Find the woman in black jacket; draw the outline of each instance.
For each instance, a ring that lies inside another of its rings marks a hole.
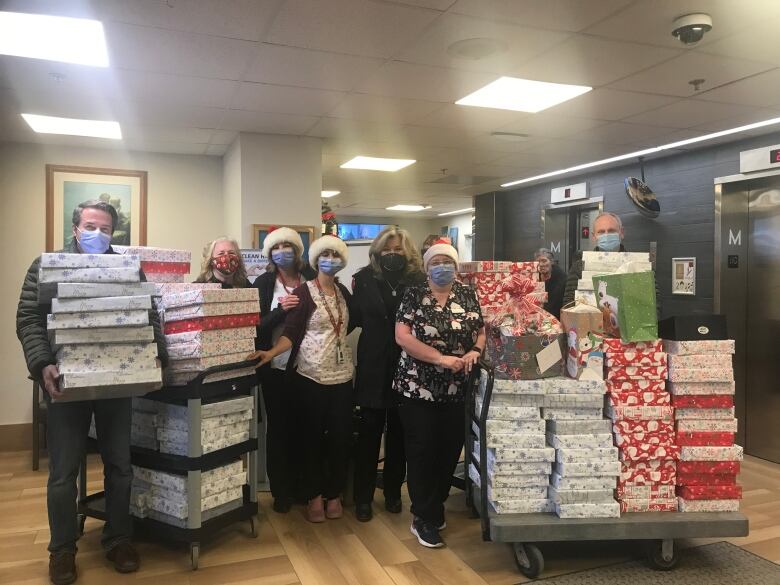
[[[263,244],[263,254],[269,262],[265,273],[258,277],[252,285],[259,290],[260,308],[260,321],[256,341],[256,350],[269,350],[282,334],[288,312],[300,303],[293,290],[316,275],[303,258],[303,243],[298,233],[291,228],[283,227],[271,231],[266,237]],[[280,514],[288,512],[295,496],[298,471],[294,464],[299,456],[291,426],[289,415],[293,408],[292,394],[285,383],[285,369],[290,352],[286,352],[258,370],[267,417],[266,455],[267,471],[274,500],[273,509]]]
[[[406,468],[402,433],[396,405],[397,399],[391,387],[400,352],[395,340],[395,314],[407,287],[422,284],[425,280],[419,256],[407,231],[391,226],[382,230],[372,243],[369,252],[370,264],[355,274],[353,284],[354,324],[362,328],[357,351],[356,399],[360,409],[360,425],[355,457],[354,497],[356,504],[356,518],[361,521],[369,521],[372,517],[371,505],[375,488],[380,445],[382,434],[386,427],[384,468],[383,472],[385,508],[392,513],[399,513],[401,509],[400,489],[404,479]]]

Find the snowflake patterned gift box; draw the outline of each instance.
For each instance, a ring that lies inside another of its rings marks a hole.
[[[676,489],[675,485],[650,484],[646,485],[621,485],[615,490],[615,494],[618,499],[623,500],[636,499],[640,500],[667,499],[676,497]]]
[[[222,401],[210,403],[201,405],[201,418],[204,419],[237,412],[253,411],[254,407],[254,399],[250,396],[246,396]],[[163,403],[158,403],[158,411],[160,415],[188,420],[188,407],[173,404]]]
[[[572,462],[557,462],[553,464],[552,471],[562,477],[583,477],[587,478],[596,477],[610,477],[614,479],[620,474],[620,462],[616,460],[609,461],[605,460],[580,460]]]
[[[52,300],[51,312],[54,314],[117,311],[140,310],[152,310],[151,296],[147,295],[141,296],[132,296],[66,299],[60,299],[56,298]]]
[[[211,453],[235,445],[245,442],[250,439],[250,433],[247,431],[245,432],[229,435],[224,438],[201,443],[202,453]],[[160,441],[160,445],[159,449],[161,453],[184,456],[188,456],[188,444],[177,442]]]
[[[677,491],[678,495],[687,500],[707,500],[730,499],[742,499],[742,486],[738,484],[731,485],[688,485],[678,486]]]
[[[126,256],[115,254],[92,254],[64,253],[56,252],[54,253],[42,253],[40,259],[40,267],[45,268],[57,268],[61,269],[76,268],[125,268],[138,269],[140,265],[140,258],[137,256]]]
[[[172,344],[168,344],[168,354],[170,359],[182,359],[205,358],[222,355],[243,353],[244,357],[255,350],[254,339],[249,338],[227,341],[215,342],[206,344],[195,342]]]
[[[671,398],[669,394],[665,392],[644,392],[628,391],[630,392],[609,393],[607,396],[608,402],[612,407],[633,406],[669,406],[671,403]]]
[[[544,396],[543,406],[547,408],[573,408],[596,409],[602,408],[604,403],[602,394],[548,394]]]
[[[548,447],[541,448],[509,449],[496,449],[488,448],[488,461],[492,460],[498,462],[514,462],[537,461],[554,461],[555,455],[555,449]]]
[[[245,410],[206,418],[201,421],[201,429],[206,430],[210,430],[217,429],[238,423],[248,421],[253,418],[253,410]],[[168,416],[164,414],[156,415],[157,421],[156,427],[182,431],[188,431],[189,427],[188,421],[183,419]],[[136,412],[133,417],[137,416]]]
[[[486,429],[485,438],[488,447],[510,447],[519,445],[529,442],[522,437],[538,435],[538,428],[532,431],[527,430],[520,432],[516,431],[496,433]],[[476,423],[472,423],[472,429],[478,434],[478,427]],[[510,422],[508,421],[495,421],[498,422]],[[545,421],[539,421],[543,423]]]
[[[738,429],[738,419],[734,418],[730,419],[709,420],[705,419],[701,420],[694,419],[678,420],[676,426],[678,432],[713,432],[736,433]]]
[[[736,445],[730,446],[705,446],[681,447],[679,458],[682,461],[742,461],[743,457],[743,450],[741,446]]]
[[[74,268],[73,269],[43,268],[39,268],[39,284],[58,283],[135,283],[140,281],[139,268]]]
[[[548,497],[553,503],[560,504],[583,503],[610,503],[614,501],[613,490],[609,489],[597,490],[581,490],[559,489],[549,485],[548,492]]]
[[[722,367],[720,368],[681,368],[669,369],[668,378],[672,382],[729,382],[734,380],[733,368],[729,367]]]
[[[620,508],[618,502],[593,503],[555,504],[555,513],[561,518],[617,518],[620,514]]]
[[[533,380],[494,379],[493,384],[493,395],[501,394],[518,395],[542,395],[546,393],[545,381],[541,379]],[[488,375],[485,370],[481,370],[480,375],[480,391],[484,394],[488,380]]]
[[[157,496],[151,496],[146,499],[150,508],[154,510],[176,518],[183,519],[188,518],[188,507],[186,503],[173,501]],[[228,502],[242,498],[243,492],[241,487],[237,487],[208,497],[201,500],[201,513]]]
[[[77,283],[61,282],[57,284],[56,295],[58,299],[77,299],[105,297],[146,296],[146,295],[153,296],[155,292],[154,284],[146,282],[116,283]]]
[[[520,395],[494,394],[491,400],[491,404],[500,405],[517,406],[536,407],[538,408],[544,406],[545,396],[543,395]]]
[[[674,395],[735,395],[735,381],[729,381],[727,382],[682,382],[669,384],[669,392]]]
[[[174,308],[213,303],[231,303],[253,301],[258,300],[258,289],[252,288],[234,288],[232,289],[221,289],[215,290],[203,289],[199,289],[172,294],[167,294],[162,297],[162,305],[167,311]]]
[[[239,315],[227,315],[189,319],[181,321],[166,321],[164,327],[165,336],[178,333],[198,331],[205,331],[219,329],[242,328],[250,326],[256,326],[259,322],[259,312],[255,312]]]
[[[201,443],[207,443],[224,439],[232,435],[249,432],[251,421],[244,420],[214,428],[201,429]],[[156,437],[159,441],[172,442],[176,442],[184,444],[188,443],[189,432],[188,428],[184,430],[165,427],[158,427],[156,430]]]
[[[538,500],[512,500],[490,501],[491,505],[497,514],[512,514],[535,513],[550,513],[554,511],[553,504],[547,499],[540,499]]]
[[[727,432],[678,432],[676,435],[676,443],[681,446],[731,446],[734,442],[735,434]]]
[[[665,380],[627,380],[619,381],[611,380],[606,382],[606,388],[609,393],[631,392],[651,392],[655,393],[664,392],[666,388],[666,384]]]
[[[142,261],[169,262],[177,263],[182,262],[191,263],[191,254],[188,250],[171,249],[143,246],[122,246],[114,245],[113,248],[117,254],[138,256]]]
[[[612,436],[610,433],[596,434],[569,434],[559,435],[552,433],[547,433],[547,440],[550,445],[558,449],[577,449],[600,448],[609,448],[613,447]]]
[[[62,373],[59,379],[60,390],[63,392],[63,396],[53,401],[62,402],[119,398],[144,395],[149,392],[158,390],[162,387],[161,370],[157,368],[151,369],[135,369],[94,372],[84,372]]]
[[[636,380],[664,380],[667,376],[667,367],[663,366],[637,367],[633,366],[624,366],[620,367],[607,368],[607,380],[611,381]]]
[[[546,408],[541,408],[542,416],[545,420],[591,420],[603,418],[603,408]]]
[[[491,419],[506,420],[530,420],[537,421],[540,417],[540,409],[537,407],[529,407],[511,406],[491,403],[488,414]],[[480,397],[476,397],[475,404],[475,412],[477,416],[481,416],[483,402]]]
[[[640,367],[658,367],[667,365],[667,354],[663,352],[635,352],[627,351],[622,353],[616,352],[608,352],[606,356],[605,365],[608,367],[625,367],[629,366]]]
[[[590,447],[586,448],[559,448],[556,452],[556,461],[559,463],[572,463],[592,461],[609,461],[607,462],[617,461],[618,452],[616,447],[597,447],[593,448]]]
[[[666,351],[663,347],[662,340],[658,339],[650,341],[625,342],[618,338],[605,338],[604,341],[605,350],[608,354],[612,352],[618,353],[627,351],[646,352],[656,353]]]
[[[617,269],[626,263],[633,262],[649,262],[649,253],[643,252],[617,252],[595,251],[583,251],[582,260],[587,264],[588,262],[606,264],[613,266]]]
[[[678,472],[677,481],[677,486],[699,486],[703,485],[718,486],[725,486],[736,485],[737,474],[724,474],[702,473],[682,473]]]
[[[545,430],[545,421],[541,419],[535,420],[501,420],[487,418],[485,425],[485,431],[487,436],[496,435],[517,434],[521,433],[544,434]],[[475,432],[475,436],[480,436],[476,422],[472,422],[472,427]]]
[[[66,345],[111,343],[137,343],[154,341],[154,331],[152,326],[140,326],[136,327],[116,327],[81,329],[60,329],[49,331],[49,338],[54,350]]]
[[[145,275],[147,282],[158,284],[167,283],[185,283],[188,275],[176,273],[150,273]]]
[[[700,512],[735,512],[739,511],[740,500],[736,499],[704,500],[688,500],[684,498],[678,498],[678,507],[680,512],[687,512],[691,513]]]
[[[663,340],[663,350],[669,354],[680,355],[711,354],[735,354],[735,344],[734,340],[705,340],[685,341]]]
[[[148,311],[143,310],[135,311],[111,311],[99,312],[51,314],[47,315],[47,326],[49,330],[66,329],[85,329],[111,327],[122,327],[141,326],[149,324]]]
[[[155,291],[154,296],[161,297],[170,294],[176,294],[193,290],[221,290],[221,283],[185,283],[151,283]]]
[[[732,354],[717,354],[711,353],[709,354],[688,354],[682,355],[668,354],[668,364],[670,368],[721,368],[732,364]]]
[[[516,437],[515,445],[512,447],[504,447],[504,446],[492,448],[496,459],[500,461],[519,461],[528,460],[523,451],[528,450],[544,449],[546,446],[544,435],[525,435],[521,434]]]
[[[619,479],[619,484],[628,485],[642,485],[655,484],[674,485],[677,471],[676,461],[672,459],[653,459],[655,460],[632,461],[622,461]]]
[[[116,370],[123,371],[131,369],[156,369],[157,347],[155,343],[144,343],[142,344],[89,344],[66,346],[61,347],[56,353],[58,368],[61,373],[111,371]]]
[[[580,435],[607,434],[611,432],[611,422],[607,419],[600,419],[596,420],[546,420],[546,426],[547,432],[559,435]]]
[[[627,419],[630,420],[672,420],[674,415],[674,411],[672,407],[668,406],[624,406],[614,407],[607,405],[607,415],[614,421]]]
[[[611,490],[615,489],[616,483],[616,478],[614,475],[610,476],[590,476],[576,477],[568,476],[564,477],[554,471],[550,477],[550,484],[557,489],[564,490]]]
[[[211,303],[172,308],[165,311],[165,319],[166,323],[199,318],[232,315],[239,315],[255,313],[259,313],[259,301],[255,300],[253,301],[227,302]],[[256,293],[258,289],[251,289]]]
[[[133,477],[145,482],[179,492],[186,493],[187,487],[187,476],[160,471],[135,465],[132,465]],[[201,486],[207,486],[227,477],[235,476],[243,471],[243,463],[239,460],[205,471],[201,473]]]
[[[489,475],[497,485],[506,486],[522,486],[535,485],[539,477],[544,482],[548,481],[552,466],[550,462],[543,461],[505,462],[495,461],[490,455],[488,458],[487,470]],[[532,484],[529,476],[536,476]],[[478,461],[478,455],[474,455],[474,461]]]
[[[578,380],[570,378],[558,377],[551,377],[543,380],[546,394],[560,394],[564,395],[568,394],[583,395],[603,395],[605,392],[605,385],[603,380]]]
[[[256,335],[257,328],[250,326],[248,327],[239,327],[227,329],[201,330],[188,331],[164,336],[166,343],[169,347],[173,345],[193,343],[203,346],[225,342],[230,342],[245,339],[253,339]]]
[[[728,408],[679,408],[675,410],[675,415],[678,420],[686,420],[690,419],[703,420],[720,420],[733,419],[735,415],[735,407]]]

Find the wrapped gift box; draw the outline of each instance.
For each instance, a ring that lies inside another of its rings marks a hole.
[[[537,482],[541,476],[542,481],[548,481],[552,463],[545,461],[504,462],[496,461],[490,454],[488,458],[487,470],[489,474],[496,486],[510,486],[521,487],[537,484],[531,483],[529,477],[536,476],[536,478],[532,481]],[[474,462],[479,460],[478,454],[474,454]]]
[[[503,327],[499,329],[490,326],[488,334],[486,353],[489,362],[495,366],[494,374],[495,378],[514,379],[537,379],[563,375],[564,335],[539,336],[535,335],[510,335],[503,332]],[[551,343],[558,343],[561,347],[561,359],[542,373],[537,361],[537,355]]]
[[[735,354],[735,344],[734,340],[707,340],[683,341],[663,340],[663,350],[669,354],[680,355],[705,354]]]
[[[162,299],[163,306],[166,310],[181,307],[206,304],[211,303],[233,303],[254,301],[258,300],[258,289],[252,288],[235,288],[231,289],[219,289],[215,290],[207,289],[199,289],[177,293],[164,295]]]
[[[613,407],[608,405],[607,410],[607,414],[613,421],[624,420],[660,420],[664,421],[673,420],[674,412],[673,408],[669,406],[627,406]]]
[[[151,469],[133,465],[133,477],[148,483],[173,490],[186,493],[187,487],[187,479],[186,475],[175,474]],[[225,465],[214,468],[207,471],[203,471],[201,475],[201,485],[206,486],[225,478],[237,475],[243,471],[243,463],[239,460]]]
[[[154,296],[161,297],[170,294],[176,294],[193,290],[222,290],[222,286],[221,283],[151,283],[155,290]]]
[[[662,365],[666,365],[668,357],[660,358],[661,355],[666,356],[666,353],[661,349],[652,348],[648,349],[641,349],[630,347],[619,349],[614,348],[615,344],[613,340],[612,347],[607,347],[605,355],[608,359],[618,360],[626,363],[621,365],[633,365],[631,362],[638,359],[656,358],[665,360]],[[655,343],[653,342],[640,342],[643,343]],[[626,343],[618,339],[622,343]]]
[[[679,461],[678,466],[680,473],[689,474],[728,474],[735,475],[739,473],[741,465],[738,461],[697,461]]]
[[[598,434],[570,435],[558,435],[551,433],[547,433],[547,439],[550,445],[558,449],[579,449],[602,448],[613,448],[612,437],[611,433]]]
[[[620,486],[615,490],[615,494],[619,500],[628,499],[649,500],[668,499],[676,497],[675,485],[654,485],[647,485],[627,486],[629,485]]]
[[[537,428],[533,431],[502,433],[486,432],[487,447],[498,447],[502,448],[521,447],[524,445],[531,447],[538,448],[546,446],[543,441],[539,441],[536,437],[544,437]],[[477,424],[472,422],[472,428],[479,437]]]
[[[559,463],[573,463],[591,461],[607,461],[611,462],[617,460],[618,454],[616,447],[604,447],[594,448],[590,447],[581,449],[573,448],[561,448],[556,451],[556,461]]]
[[[147,281],[155,284],[170,283],[185,283],[188,275],[175,273],[150,273],[145,275]]]
[[[735,381],[727,382],[682,382],[669,384],[669,392],[674,395],[735,395]]]
[[[225,380],[246,377],[252,377],[256,376],[256,371],[254,367],[233,369],[207,375],[202,379],[204,384]],[[165,371],[165,383],[169,386],[181,386],[186,385],[199,376],[202,372],[194,371]]]
[[[53,330],[49,332],[50,341],[55,348],[60,346],[80,344],[121,343],[134,343],[154,341],[154,331],[152,326],[142,326],[140,327],[118,327],[83,329],[63,329]]]
[[[740,500],[736,499],[706,500],[688,500],[684,498],[678,498],[678,506],[680,512],[735,512],[739,511],[739,504]]]
[[[222,439],[202,443],[201,446],[204,454],[213,452],[248,441],[250,437],[250,432],[246,432],[230,435]],[[188,444],[177,442],[166,442],[160,441],[159,452],[170,454],[184,456],[188,456]]]
[[[132,417],[132,423],[138,425],[152,428],[156,428],[157,424],[157,413],[148,413],[140,411],[133,410]],[[151,433],[155,436],[156,436],[156,433]]]
[[[664,380],[667,376],[667,370],[666,366],[646,367],[624,366],[607,369],[607,380],[621,381],[626,380]]]
[[[591,420],[603,418],[603,409],[599,408],[542,408],[542,417],[546,420]]]
[[[169,262],[147,261],[141,261],[141,268],[145,274],[163,273],[170,274],[180,274],[185,275],[189,273],[191,268],[189,262]]]
[[[605,392],[605,385],[603,380],[577,380],[569,378],[558,377],[544,379],[545,393],[553,395],[566,395],[570,394],[581,395],[603,395]]]
[[[649,254],[645,252],[617,252],[595,251],[583,251],[582,258],[583,262],[588,263],[596,263],[607,264],[616,268],[621,267],[624,263],[635,262],[649,263]]]
[[[742,461],[743,457],[743,450],[741,446],[736,445],[730,446],[705,446],[681,447],[679,458],[682,461]]]
[[[535,500],[546,499],[547,481],[545,477],[541,476],[542,485],[531,485],[523,487],[504,488],[496,487],[490,483],[488,484],[487,493],[489,500],[495,502],[502,502],[518,500]],[[476,480],[474,484],[481,485]]]
[[[638,355],[641,352],[635,352],[627,351],[622,353],[616,352],[608,352],[606,358],[605,363],[607,367],[626,367],[630,366],[643,367],[658,367],[667,365],[667,354],[663,352],[645,352]]]
[[[227,329],[201,330],[188,331],[165,336],[166,343],[169,347],[176,344],[183,344],[192,343],[204,346],[245,339],[253,339],[256,335],[257,328],[253,326],[247,327],[238,327]]]
[[[206,418],[201,421],[201,429],[206,431],[221,428],[241,422],[250,421],[254,415],[252,410],[247,410]],[[157,427],[166,428],[172,430],[188,431],[189,425],[187,420],[161,414],[155,416]],[[138,413],[134,412],[134,420]]]
[[[676,426],[678,432],[707,432],[730,433],[736,433],[738,429],[738,419],[734,418],[732,419],[708,420],[706,419],[702,420],[690,419],[677,421]]]
[[[241,315],[251,313],[259,313],[259,301],[244,301],[242,302],[229,302],[211,303],[166,309],[165,314],[165,319],[166,323],[207,317],[230,315]],[[256,293],[258,289],[251,289]]]
[[[496,459],[500,461],[520,461],[529,460],[524,454],[524,450],[538,450],[546,448],[545,435],[516,435],[515,447],[499,447],[493,448],[493,453]]]
[[[547,408],[574,408],[597,409],[603,408],[603,394],[589,394],[585,395],[573,394],[549,394],[544,396],[543,406]]]
[[[74,299],[104,297],[151,296],[155,294],[154,284],[146,282],[118,283],[79,283],[59,282],[56,287],[56,295],[60,300],[67,299]]]
[[[114,311],[147,310],[152,309],[151,296],[147,295],[141,296],[132,296],[112,297],[60,299],[56,298],[52,300],[51,312],[55,314]]]
[[[70,373],[63,373],[59,379],[60,388],[65,396],[52,401],[63,402],[119,398],[144,395],[149,392],[162,388],[161,369],[154,369],[136,369],[121,371],[82,372]]]
[[[550,484],[557,489],[562,490],[613,490],[616,485],[616,479],[614,475],[588,476],[577,477],[571,476],[562,476],[556,472],[553,472],[550,477]]]
[[[87,360],[91,359],[96,362],[107,359],[112,359],[130,362],[148,360],[154,361],[157,356],[157,347],[155,343],[103,343],[99,344],[83,344],[62,346],[56,353],[57,361],[78,360]]]
[[[735,434],[727,432],[678,432],[676,435],[676,441],[679,446],[731,446],[734,442]]]
[[[668,373],[669,380],[672,382],[725,382],[734,380],[733,369],[730,367],[723,367],[719,368],[680,368],[670,369]]]
[[[665,380],[627,380],[625,381],[608,381],[606,384],[607,391],[611,393],[628,392],[652,392],[657,393],[665,391],[666,385]]]
[[[49,330],[66,329],[86,329],[110,327],[120,327],[141,326],[149,324],[149,315],[147,310],[139,310],[137,311],[111,311],[84,313],[63,313],[55,315],[51,314],[47,315],[47,326]]]
[[[119,254],[139,256],[142,261],[171,262],[182,262],[191,263],[191,252],[184,250],[170,249],[154,247],[140,246],[127,246],[113,245],[113,250]]]
[[[39,268],[39,284],[56,283],[136,283],[140,281],[139,271],[139,267],[129,267],[125,268]]]
[[[553,464],[552,472],[562,477],[617,477],[620,473],[620,462],[616,460],[611,461],[597,460],[580,461],[561,463],[557,462]]]
[[[492,462],[513,462],[517,463],[524,462],[553,462],[555,459],[555,450],[550,447],[544,447],[542,448],[532,448],[509,450],[510,449],[503,450],[499,453],[494,449],[488,448],[488,463]],[[475,449],[477,450],[478,442],[475,441]],[[501,457],[501,455],[510,457],[512,459]]]
[[[675,409],[675,415],[678,420],[696,419],[707,420],[730,420],[734,418],[735,414],[735,410],[734,406],[729,408],[681,408]]]
[[[535,420],[506,420],[486,419],[486,433],[488,436],[493,435],[514,434],[525,433],[540,434],[545,434],[545,421],[541,419]],[[476,423],[472,422],[472,426],[479,437]]]
[[[544,380],[517,380],[495,379],[493,383],[493,395],[499,394],[522,395],[542,395],[546,393]],[[481,369],[480,376],[480,391],[484,392],[488,377],[487,372]]]
[[[243,396],[243,397],[203,404],[201,408],[201,418],[204,419],[232,413],[248,411],[253,411],[254,407],[254,399],[250,396]],[[164,416],[188,420],[188,407],[165,403],[158,403],[158,412]]]
[[[240,421],[217,428],[201,429],[201,443],[208,443],[225,439],[230,436],[242,433],[249,432],[251,421],[250,420]],[[162,427],[156,428],[156,436],[159,441],[164,442],[178,442],[186,445],[188,441],[189,431],[185,430]]]
[[[618,518],[620,515],[620,507],[618,503],[614,501],[610,503],[585,503],[563,504],[555,504],[555,512],[561,518]]]
[[[535,513],[550,513],[554,511],[554,505],[547,499],[542,499],[538,500],[518,500],[496,501],[491,501],[491,505],[497,514],[512,514]]]
[[[663,392],[653,393],[655,392],[646,392],[628,391],[630,392],[611,393],[607,395],[608,402],[612,407],[633,406],[667,406],[671,404],[670,394]]]
[[[247,352],[240,352],[231,354],[217,355],[208,357],[185,359],[178,359],[171,358],[167,370],[171,372],[184,372],[201,371],[212,367],[229,364],[240,363],[246,360]]]
[[[597,420],[546,420],[546,431],[558,435],[580,435],[607,434],[611,432],[611,422],[607,419],[601,419]]]
[[[613,491],[609,489],[599,490],[570,490],[560,489],[550,486],[548,489],[548,497],[553,503],[560,504],[587,503],[609,503],[614,502]]]
[[[659,460],[676,459],[680,451],[680,447],[674,444],[636,443],[622,446],[619,452],[619,457],[621,461],[638,461]]]
[[[170,359],[186,359],[205,358],[222,355],[243,353],[244,357],[255,351],[254,339],[250,338],[219,342],[205,344],[195,342],[174,344],[168,345],[168,354]]]
[[[494,394],[490,404],[501,405],[515,406],[536,407],[538,408],[543,406],[545,401],[545,395],[520,395]]]
[[[86,373],[112,371],[126,371],[132,369],[158,369],[156,361],[156,346],[151,357],[147,354],[139,357],[119,358],[103,357],[80,359],[75,358],[58,360],[57,365],[60,374]]]
[[[205,331],[217,329],[243,328],[250,326],[256,326],[259,322],[259,312],[255,312],[241,315],[227,315],[211,317],[206,317],[170,322],[166,320],[163,332],[167,335],[186,332],[199,331]]]
[[[622,449],[632,445],[635,446],[645,444],[666,445],[670,445],[674,444],[675,436],[673,433],[650,433],[640,432],[628,434],[624,434],[616,431],[614,435],[616,446]]]
[[[674,431],[674,424],[671,416],[661,420],[656,419],[642,420],[616,420],[612,425],[612,431],[617,435],[648,434],[646,435],[660,434],[673,435]]]
[[[711,354],[689,354],[681,355],[669,354],[668,361],[669,367],[682,369],[687,368],[722,368],[725,366],[731,366],[732,362],[732,354]]]
[[[518,262],[487,260],[474,261],[462,262],[458,264],[458,271],[464,273],[487,272],[518,273],[522,273],[529,277],[534,275],[538,275],[538,262]]]
[[[638,485],[656,484],[671,485],[675,485],[676,473],[677,469],[675,461],[671,459],[665,460],[654,459],[656,460],[632,461],[622,461],[619,480],[619,484]]]
[[[699,486],[703,485],[720,486],[729,486],[736,485],[737,474],[690,473],[677,473],[677,486]]]
[[[672,404],[677,408],[728,408],[734,406],[734,402],[733,395],[675,395],[672,400]]]
[[[148,506],[152,509],[173,517],[183,519],[188,517],[188,507],[186,503],[168,500],[162,497],[153,495],[147,498]],[[241,487],[237,487],[208,497],[201,500],[201,512],[206,511],[225,503],[242,498],[243,494]]]
[[[137,269],[140,265],[140,258],[137,256],[125,256],[114,254],[87,254],[54,252],[56,253],[45,253],[41,254],[39,267],[44,268],[58,268],[62,269],[71,268],[133,268]]]
[[[540,418],[540,409],[537,407],[529,407],[513,406],[491,403],[489,409],[489,418],[499,420],[525,420],[538,421]],[[475,412],[477,416],[481,416],[483,400],[478,396],[475,399]]]
[[[631,498],[629,499],[623,499],[619,502],[621,513],[638,512],[677,512],[677,498],[665,498],[639,499]]]
[[[604,341],[605,350],[609,356],[610,353],[623,353],[627,351],[640,352],[649,352],[654,353],[666,351],[663,347],[661,339],[651,341],[631,342],[624,342],[619,338],[605,338]]]

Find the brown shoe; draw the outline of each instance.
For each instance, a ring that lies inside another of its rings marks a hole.
[[[323,500],[322,496],[317,496],[308,502],[306,510],[306,519],[313,523],[320,523],[325,521],[325,514]]]
[[[59,552],[50,554],[49,567],[49,576],[50,580],[53,585],[68,585],[74,583],[77,578],[77,574],[75,562],[75,553],[71,552]]]
[[[106,558],[112,562],[116,571],[120,573],[129,573],[137,571],[140,565],[140,559],[138,553],[132,544],[128,541],[122,541],[106,553]]]
[[[327,500],[326,513],[326,517],[329,519],[337,519],[342,518],[343,514],[343,507],[340,498],[335,498]]]

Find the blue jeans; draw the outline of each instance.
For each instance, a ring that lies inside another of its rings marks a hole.
[[[104,467],[104,485],[107,521],[104,526],[101,541],[104,549],[109,550],[121,541],[129,539],[132,533],[132,520],[129,513],[129,508],[132,473],[130,455],[131,399],[125,398],[63,403],[52,403],[47,393],[48,406],[47,427],[47,443],[49,454],[49,475],[47,487],[47,505],[51,538],[48,549],[51,553],[67,551],[75,553],[79,530],[77,519],[77,479],[80,463],[86,452],[86,441],[92,415],[94,411],[99,449]]]

